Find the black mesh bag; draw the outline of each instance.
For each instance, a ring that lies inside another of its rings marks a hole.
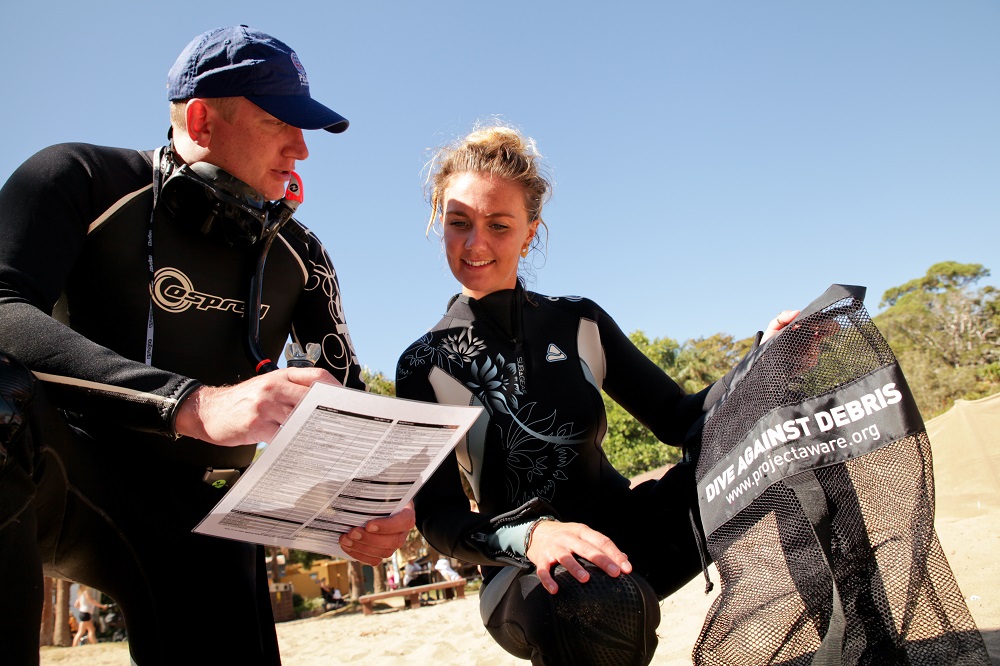
[[[719,568],[722,586],[695,644],[693,658],[695,665],[750,666],[761,664],[830,665],[891,664],[990,664],[984,644],[958,588],[934,530],[934,492],[930,445],[920,415],[892,352],[863,307],[864,287],[833,285],[780,334],[755,350],[740,364],[726,393],[707,413],[702,424],[697,472],[700,508],[709,552]]]

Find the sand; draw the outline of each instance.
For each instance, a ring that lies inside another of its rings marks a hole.
[[[492,641],[479,620],[477,594],[471,593],[465,599],[443,600],[418,608],[405,610],[397,599],[369,616],[346,609],[314,618],[277,624],[277,630],[284,666],[327,666],[338,663],[354,663],[369,666],[390,666],[406,664],[433,664],[437,666],[523,666],[526,662],[511,657]],[[948,518],[939,508],[938,535],[971,612],[985,638],[994,665],[1000,666],[1000,590],[997,575],[1000,570],[1000,512],[965,518]],[[692,647],[715,593],[704,595],[704,581],[700,577],[662,603],[658,649],[651,664],[662,666],[690,665]],[[123,666],[129,662],[126,644],[104,644],[71,648],[43,648],[41,663],[81,666]],[[712,567],[712,579],[718,583],[718,576]]]

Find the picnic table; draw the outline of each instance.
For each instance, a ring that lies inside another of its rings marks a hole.
[[[455,580],[443,581],[409,587],[403,587],[387,591],[364,595],[359,598],[359,602],[365,615],[373,614],[373,602],[394,597],[404,597],[407,601],[406,608],[417,607],[421,606],[421,595],[433,591],[453,589],[458,598],[464,598],[465,592],[466,578],[460,578]]]

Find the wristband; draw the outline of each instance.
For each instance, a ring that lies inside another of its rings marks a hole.
[[[545,515],[540,517],[530,524],[525,534],[524,543],[524,553],[526,557],[529,548],[532,536],[535,529],[541,522],[548,521],[555,521],[556,519],[552,516]]]

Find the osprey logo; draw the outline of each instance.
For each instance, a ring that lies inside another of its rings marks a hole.
[[[193,306],[200,310],[211,310],[230,311],[241,316],[245,314],[245,302],[238,300],[225,298],[196,291],[188,277],[181,271],[174,268],[161,268],[155,272],[152,288],[152,298],[156,305],[165,311],[175,313],[182,312]],[[269,306],[261,305],[261,319],[265,316]]]
[[[553,362],[565,360],[567,359],[566,354],[554,344],[550,343],[547,348],[546,357],[545,357],[548,362]]]

